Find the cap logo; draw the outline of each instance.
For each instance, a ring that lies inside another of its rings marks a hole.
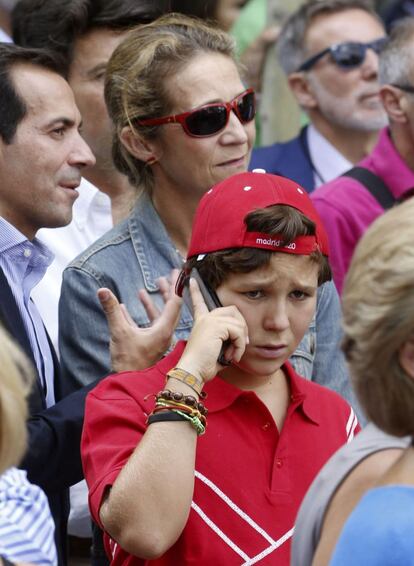
[[[279,247],[283,245],[283,240],[257,238],[256,240],[256,244],[270,246]],[[296,244],[295,242],[291,242],[291,243],[285,246],[287,249],[294,250],[296,249]]]
[[[250,186],[246,186],[242,189],[245,191],[249,191],[253,188]]]

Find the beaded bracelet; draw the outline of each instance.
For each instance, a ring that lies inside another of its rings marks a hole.
[[[202,399],[206,398],[207,394],[202,390],[204,383],[201,379],[188,372],[187,371],[177,367],[176,367],[167,372],[166,379],[172,378],[182,382],[186,384],[198,394]]]
[[[190,395],[186,395],[180,392],[173,392],[167,389],[160,392],[156,395],[156,400],[157,402],[162,399],[168,401],[177,402],[196,409],[203,415],[207,415],[208,411],[202,402],[198,401],[195,397]]]

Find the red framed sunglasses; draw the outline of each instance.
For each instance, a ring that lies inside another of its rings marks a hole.
[[[231,111],[234,112],[242,124],[248,123],[254,119],[256,112],[256,103],[254,89],[248,89],[229,102],[223,102],[207,104],[194,110],[176,115],[138,120],[138,124],[144,126],[155,126],[172,123],[180,123],[187,135],[194,137],[204,137],[213,136],[225,128],[228,123]]]

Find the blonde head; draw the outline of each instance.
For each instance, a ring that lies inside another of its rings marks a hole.
[[[29,362],[1,325],[0,326],[0,473],[11,466],[18,464],[25,451],[27,438],[26,427],[27,407],[26,398],[30,391],[32,380],[32,372]]]
[[[129,178],[130,182],[145,189],[151,189],[153,181],[151,167],[130,154],[121,142],[120,135],[124,127],[128,125],[134,134],[149,139],[156,137],[159,126],[138,126],[137,120],[168,115],[172,109],[171,94],[168,90],[169,79],[191,62],[197,56],[207,53],[219,53],[234,59],[234,42],[227,34],[199,20],[176,14],[169,14],[158,19],[150,24],[133,28],[114,52],[107,66],[105,86],[105,98],[109,113],[115,128],[113,140],[113,156],[116,167]]]
[[[406,374],[399,362],[399,350],[414,334],[414,199],[412,198],[386,213],[373,223],[357,246],[346,280],[343,295],[344,337],[344,351],[348,361],[357,395],[369,419],[386,432],[396,435],[414,435],[414,380]]]

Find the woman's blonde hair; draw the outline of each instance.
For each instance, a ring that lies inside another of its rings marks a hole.
[[[26,398],[31,388],[32,380],[32,369],[27,359],[2,326],[0,324],[0,473],[11,466],[18,464],[23,455],[26,448],[27,434],[26,429],[27,407]]]
[[[153,182],[152,170],[147,164],[130,154],[121,141],[120,135],[123,128],[128,125],[133,132],[148,139],[155,137],[159,126],[139,126],[137,120],[168,115],[172,109],[171,95],[167,87],[168,80],[192,61],[196,56],[207,53],[218,53],[234,59],[234,41],[229,35],[197,19],[177,14],[168,14],[147,25],[137,27],[130,31],[125,39],[114,52],[107,66],[105,85],[105,98],[109,113],[115,128],[113,136],[113,157],[116,167],[129,178],[130,182],[145,189],[151,189]]]
[[[346,280],[343,295],[344,340],[343,347],[350,369],[356,392],[368,418],[384,431],[397,436],[414,435],[414,380],[406,374],[399,362],[399,350],[406,341],[414,337],[414,198],[411,199],[387,212],[373,223],[357,246]]]

